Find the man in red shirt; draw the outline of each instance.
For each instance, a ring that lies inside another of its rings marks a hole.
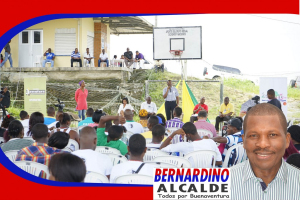
[[[208,112],[208,107],[205,103],[204,105],[205,101],[205,97],[203,97],[200,99],[200,103],[195,106],[193,112],[193,114],[197,114],[200,112],[198,111],[205,110]],[[192,122],[197,121],[197,116],[191,116],[190,121],[190,122],[194,123]]]

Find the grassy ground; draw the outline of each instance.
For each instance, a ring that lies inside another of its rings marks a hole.
[[[240,80],[238,79],[230,78],[223,80],[224,87],[223,90],[223,97],[228,96],[235,107],[235,112],[238,117],[242,104],[254,96],[259,94],[259,86],[254,85],[251,81]],[[195,96],[198,101],[202,96],[206,96],[206,103],[209,108],[209,118],[212,123],[214,123],[215,119],[218,114],[218,110],[220,105],[220,83],[216,82],[187,82],[191,90]],[[155,74],[154,70],[137,70],[132,76],[130,82],[145,84],[145,80],[180,80],[181,76],[173,73],[167,72],[162,73],[160,72]],[[288,118],[300,118],[300,90],[296,88],[288,88]],[[165,86],[166,88],[166,82],[149,82],[149,94],[152,98],[152,101],[155,102],[158,108],[161,106],[164,101],[162,95],[162,91]],[[12,114],[14,117],[19,118],[19,113],[23,108],[14,107],[8,109],[8,112]],[[181,86],[180,84],[179,89],[181,106],[182,104],[181,97],[182,93]],[[145,92],[142,93],[140,99],[144,101]],[[138,115],[135,115],[133,120],[138,121],[139,119]],[[200,79],[189,77],[188,76],[188,80],[198,80]],[[174,87],[177,82],[173,82]]]

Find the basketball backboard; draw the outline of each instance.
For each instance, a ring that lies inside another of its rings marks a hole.
[[[154,27],[153,32],[153,60],[175,60],[182,59],[180,60],[195,59],[202,59],[202,26],[193,26],[189,27]],[[183,51],[181,56],[175,56],[169,52],[175,50]]]

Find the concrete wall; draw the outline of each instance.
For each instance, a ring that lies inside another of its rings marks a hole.
[[[48,81],[52,82],[59,81],[69,81],[71,82],[78,79],[83,80],[97,80],[114,79],[118,79],[122,82],[126,82],[129,80],[133,70],[125,67],[116,67],[102,68],[104,67],[97,68],[93,67],[79,68],[67,68],[63,67],[57,68],[49,68],[51,67],[44,68],[36,67],[34,68],[3,68],[1,75],[1,81],[13,83],[17,83],[19,81],[23,81],[24,77],[30,77],[35,76],[39,77],[42,76],[46,76]]]

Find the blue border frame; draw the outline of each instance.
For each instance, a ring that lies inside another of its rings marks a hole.
[[[41,184],[50,186],[77,187],[154,187],[151,185],[145,185],[123,184],[89,183],[80,183],[60,182],[52,181],[40,178],[30,174],[24,171],[18,167],[5,156],[4,152],[0,149],[0,163],[6,168],[13,173],[29,181]],[[2,50],[7,43],[20,32],[36,24],[47,21],[52,20],[66,18],[82,18],[105,17],[111,17],[142,16],[146,16],[157,15],[155,14],[55,14],[42,16],[36,18],[30,19],[14,27],[5,33],[0,37],[0,49]]]

